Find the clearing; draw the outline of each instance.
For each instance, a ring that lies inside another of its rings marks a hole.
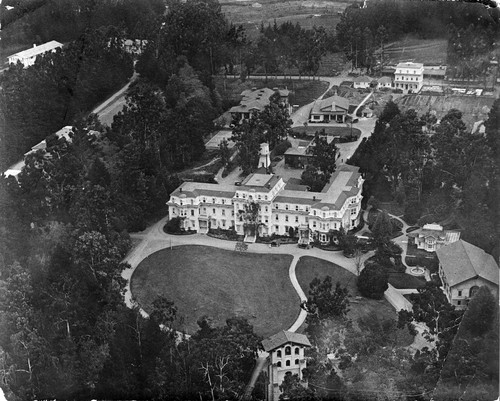
[[[131,279],[131,291],[133,296],[146,311],[156,296],[161,295],[175,302],[179,315],[185,318],[184,327],[188,333],[194,333],[198,327],[196,321],[206,314],[212,318],[215,325],[224,325],[226,319],[233,316],[246,317],[254,327],[256,333],[263,336],[268,336],[291,326],[299,314],[300,300],[289,279],[288,272],[292,257],[288,255],[244,253],[219,249],[205,246],[189,245],[160,250],[144,259],[136,269]]]
[[[447,39],[420,39],[409,37],[407,37],[385,46],[384,53],[384,63],[396,64],[400,62],[410,61],[422,63],[429,65],[437,65],[446,64],[447,56]]]

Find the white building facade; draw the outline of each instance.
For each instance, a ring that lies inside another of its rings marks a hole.
[[[37,57],[49,52],[54,52],[58,49],[63,47],[62,43],[55,41],[51,41],[40,45],[34,45],[33,47],[23,51],[19,52],[8,57],[9,64],[16,64],[19,62],[23,63],[24,68],[31,66],[35,63]]]
[[[312,236],[322,242],[328,241],[330,230],[352,229],[359,224],[361,205],[363,180],[358,167],[342,165],[332,176],[330,181],[321,192],[314,192],[285,189],[286,184],[281,177],[271,174],[251,174],[239,185],[224,186],[216,184],[185,182],[172,193],[168,203],[170,218],[181,217],[183,228],[206,234],[209,229],[234,229],[238,235],[245,235],[245,222],[242,216],[245,206],[251,203],[259,203],[258,222],[258,232],[259,236],[288,235],[292,226],[294,232],[308,228]]]
[[[404,93],[410,92],[415,93],[419,92],[422,87],[423,83],[424,67],[422,63],[417,63],[408,62],[404,63],[400,63],[397,65],[395,73],[394,86],[397,89],[402,89]]]
[[[307,382],[303,377],[303,370],[307,365],[307,361],[304,354],[305,348],[312,346],[305,335],[287,331],[282,331],[261,342],[265,351],[269,353],[268,360],[266,401],[277,401],[282,393],[279,387],[282,383],[286,375],[297,375],[301,384],[307,388]]]

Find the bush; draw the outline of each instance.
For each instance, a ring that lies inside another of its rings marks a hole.
[[[164,231],[171,234],[177,234],[181,232],[182,231],[181,227],[182,219],[181,217],[174,217],[167,222],[164,228]]]
[[[240,236],[237,234],[234,228],[229,229],[225,229],[219,228],[214,229],[210,228],[208,234],[209,236],[225,240],[236,241],[238,241]]]
[[[286,151],[286,150],[292,146],[290,142],[291,141],[286,140],[279,143],[274,147],[273,152],[273,157],[276,156],[283,156]]]
[[[358,289],[362,295],[368,298],[375,299],[383,299],[384,293],[388,288],[388,274],[387,270],[383,267],[375,263],[371,263],[366,265],[359,275],[357,283]]]

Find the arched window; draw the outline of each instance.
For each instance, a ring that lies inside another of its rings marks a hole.
[[[472,298],[479,289],[479,287],[477,286],[473,286],[472,288],[471,286],[469,297]]]
[[[299,347],[296,347],[295,350],[295,354],[298,355],[299,355],[300,351]]]
[[[281,350],[278,350],[277,353],[277,357],[279,358],[283,357],[282,356]]]
[[[286,360],[286,366],[290,366],[290,360]]]
[[[277,361],[277,367],[282,367],[282,364],[280,360],[278,363]]]
[[[291,347],[289,346],[288,345],[285,349],[285,355],[291,355]]]
[[[295,359],[295,365],[299,365],[299,359]]]

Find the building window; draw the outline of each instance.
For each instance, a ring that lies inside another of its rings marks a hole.
[[[460,306],[462,301],[460,300],[458,300],[457,303],[458,306]]]
[[[194,201],[195,200],[191,199],[191,205],[194,205]]]
[[[226,225],[226,220],[222,220],[222,226],[225,227]]]
[[[285,204],[285,210],[288,210],[289,209],[289,205],[287,204]]]
[[[234,216],[235,214],[233,209],[231,212],[231,216]]]
[[[314,210],[313,213],[314,216],[316,216],[316,210]]]
[[[265,212],[268,212],[268,208],[269,207],[265,206]]]
[[[295,210],[298,211],[299,211],[299,207],[300,206],[296,205]]]
[[[266,194],[264,198],[267,202],[268,199],[268,197]]]
[[[278,232],[279,232],[279,226],[275,226],[275,231]]]
[[[316,228],[316,221],[313,221],[313,228]]]
[[[299,359],[295,359],[295,365],[299,365]]]
[[[217,209],[213,208],[213,213],[216,214],[216,210]]]
[[[194,216],[194,210],[191,210],[191,216]]]
[[[291,355],[291,347],[289,346],[288,345],[285,349],[285,355]]]
[[[295,218],[295,222],[298,223],[299,222],[299,218],[297,215]]]
[[[261,199],[261,195],[259,193],[258,198],[260,201]]]
[[[203,201],[205,204],[206,202],[206,198],[204,196]]]
[[[295,355],[299,355],[300,351],[300,350],[297,346],[295,349]]]
[[[282,365],[281,361],[278,361],[277,363],[277,367],[282,367]]]
[[[290,360],[286,360],[286,366],[290,366]]]
[[[289,220],[289,218],[287,214],[285,217],[285,222],[288,222]]]
[[[462,295],[462,290],[458,290],[458,296],[461,297]]]
[[[276,222],[277,221],[279,220],[279,216],[277,214],[275,217]]]
[[[222,209],[222,215],[225,216],[225,211],[226,213],[225,209]]]

